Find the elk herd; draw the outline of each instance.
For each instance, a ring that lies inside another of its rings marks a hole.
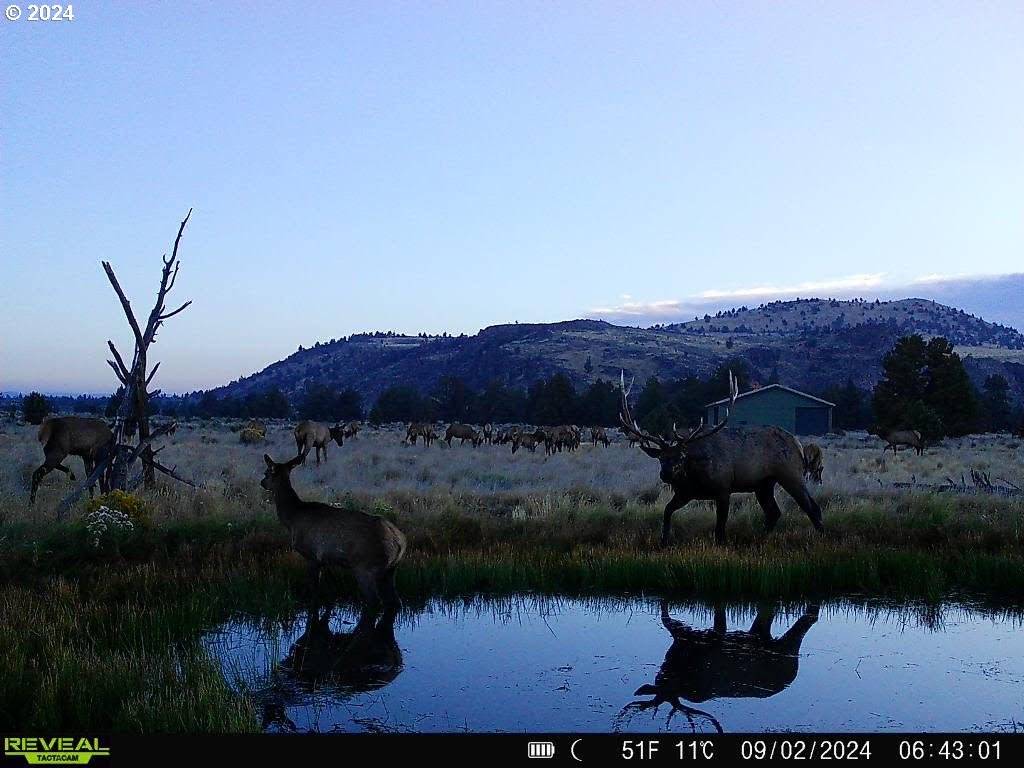
[[[809,492],[807,482],[821,483],[824,466],[823,449],[775,426],[729,426],[729,411],[739,394],[736,381],[730,374],[730,395],[723,419],[709,427],[702,420],[695,428],[658,434],[642,428],[629,410],[630,388],[622,375],[618,428],[623,438],[659,463],[659,477],[673,492],[663,511],[661,545],[669,545],[672,515],[693,500],[713,501],[716,509],[715,542],[723,544],[732,494],[752,492],[763,512],[766,532],[772,530],[782,515],[774,493],[779,486],[795,501],[817,531],[824,531],[821,509]],[[296,456],[280,464],[264,454],[266,470],[260,485],[271,494],[281,523],[288,530],[293,548],[304,556],[317,583],[322,566],[337,564],[351,568],[366,604],[395,604],[394,572],[407,547],[405,537],[393,523],[374,515],[301,499],[291,484],[291,472],[313,452],[317,466],[327,460],[329,444],[357,438],[362,425],[358,421],[330,426],[306,419],[293,428]],[[613,443],[606,428],[593,425],[586,433],[578,425],[498,427],[453,423],[444,428],[428,421],[408,424],[402,443],[427,447],[436,442],[448,449],[468,443],[475,449],[485,445],[508,446],[513,455],[521,449],[535,454],[543,445],[545,456],[578,451],[584,442],[607,448]],[[102,492],[109,489],[101,471],[95,471],[113,447],[114,433],[102,419],[68,416],[45,419],[38,432],[45,462],[32,473],[30,499],[34,503],[41,480],[55,469],[75,479],[65,461],[68,456],[81,457],[89,483],[99,482]],[[901,445],[922,453],[925,446],[918,431],[872,431],[895,453]]]

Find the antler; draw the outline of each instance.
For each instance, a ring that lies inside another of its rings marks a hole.
[[[702,418],[697,426],[686,435],[682,435],[673,429],[675,436],[685,444],[706,438],[716,433],[725,427],[729,419],[731,408],[738,397],[738,382],[731,370],[729,372],[729,388],[730,392],[728,405],[725,412],[724,418],[710,430],[701,434],[704,426],[704,419]]]
[[[624,372],[620,370],[620,384],[622,395],[619,419],[624,432],[638,439],[644,445],[650,447],[655,446],[661,449],[668,449],[674,446],[667,441],[642,430],[629,410],[628,399],[635,379],[631,379],[628,389],[624,381]]]
[[[628,404],[628,396],[634,383],[633,379],[627,389],[624,380],[624,372],[620,372],[620,383],[622,394],[622,400],[620,412],[620,420],[623,430],[628,434],[633,436],[648,446],[656,446],[662,449],[676,448],[685,446],[692,442],[704,439],[716,433],[726,426],[729,418],[731,408],[738,396],[738,382],[730,369],[729,374],[729,387],[730,391],[729,402],[723,419],[709,431],[703,433],[704,423],[703,417],[696,427],[684,434],[678,431],[674,423],[672,431],[674,440],[670,442],[642,430],[630,412]]]

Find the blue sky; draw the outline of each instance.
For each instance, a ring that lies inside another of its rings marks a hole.
[[[745,303],[751,292],[869,293],[939,277],[1021,272],[1024,186],[1024,3],[778,3],[79,3],[72,23],[0,22],[2,225],[0,229],[0,389],[109,390],[114,382],[103,361],[107,337],[127,348],[126,326],[98,262],[110,259],[137,306],[148,310],[162,254],[189,205],[196,210],[184,240],[178,294],[195,305],[169,323],[153,353],[164,361],[158,384],[173,391],[221,384],[315,341],[369,329],[470,332],[494,323],[601,316],[628,320],[667,302]]]

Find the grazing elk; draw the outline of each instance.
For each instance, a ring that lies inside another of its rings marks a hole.
[[[260,486],[272,493],[279,519],[289,532],[292,546],[309,562],[314,587],[318,586],[322,567],[330,565],[339,565],[351,569],[367,610],[375,609],[381,601],[391,606],[400,604],[394,581],[394,573],[406,550],[406,537],[394,524],[382,517],[357,510],[339,508],[324,503],[301,500],[291,484],[290,473],[303,459],[299,456],[278,465],[265,453],[266,472]]]
[[[578,444],[576,441],[577,437],[573,427],[565,425],[544,429],[545,452],[550,455],[564,450],[573,450],[574,446]]]
[[[359,431],[362,429],[362,424],[358,421],[350,421],[343,427],[343,434],[344,438],[353,439],[357,439]]]
[[[591,433],[591,441],[595,447],[601,442],[606,448],[611,444],[606,431],[603,427],[592,427],[590,431]]]
[[[914,449],[917,455],[923,455],[925,445],[920,432],[916,430],[884,430],[873,426],[869,433],[881,438],[886,444],[883,448],[883,454],[891,447],[895,456],[897,453],[897,448],[900,446],[910,447]]]
[[[62,463],[67,456],[77,456],[83,460],[86,477],[91,476],[98,462],[105,458],[113,442],[113,433],[107,423],[100,419],[72,416],[47,418],[39,428],[37,437],[44,450],[44,463],[34,471],[31,482],[30,503],[34,503],[38,487],[44,477],[55,469],[64,472],[72,481],[76,480],[74,473]],[[101,492],[107,492],[106,481],[100,478]],[[90,497],[94,489],[90,486]]]
[[[821,448],[815,443],[809,443],[803,447],[804,473],[805,478],[811,479],[818,485],[822,484],[823,464],[823,453]]]
[[[294,434],[297,450],[301,463],[305,463],[306,457],[311,450],[315,448],[317,465],[321,464],[321,450],[323,453],[323,458],[326,462],[328,454],[328,445],[332,439],[341,447],[344,442],[344,428],[340,426],[329,427],[311,420],[304,420],[295,427]]]
[[[703,419],[692,431],[684,434],[673,429],[672,437],[663,438],[642,430],[631,415],[628,404],[629,392],[622,377],[622,395],[620,419],[624,432],[636,438],[641,449],[648,455],[660,461],[660,479],[672,487],[674,495],[665,507],[661,541],[662,546],[668,546],[672,514],[693,499],[716,501],[715,541],[724,544],[731,494],[753,492],[764,512],[766,530],[771,532],[781,515],[774,493],[776,485],[781,485],[807,515],[817,531],[823,531],[821,510],[807,490],[803,476],[803,452],[800,443],[791,433],[774,426],[740,427],[725,429],[729,416],[728,407],[722,422],[704,431]],[[735,402],[738,392],[736,381],[730,372],[730,405]]]
[[[536,452],[537,445],[541,442],[538,438],[536,433],[523,433],[517,432],[512,436],[511,443],[511,453],[515,454],[519,447],[524,447],[532,453]]]
[[[458,423],[453,423],[446,430],[444,439],[450,448],[453,440],[457,438],[461,440],[460,445],[464,445],[467,440],[475,441],[476,431],[472,426]]]
[[[288,730],[295,730],[295,724],[287,717],[287,707],[306,705],[310,696],[318,696],[327,691],[336,699],[384,688],[402,672],[404,665],[402,653],[396,641],[393,627],[398,612],[388,609],[379,616],[363,613],[353,631],[335,632],[330,627],[331,609],[326,607],[322,613],[317,605],[308,609],[305,630],[292,646],[288,654],[273,670],[273,684],[255,696],[262,709],[263,729],[276,725]]]
[[[423,422],[418,423],[414,422],[409,425],[405,439],[410,445],[415,445],[418,438],[422,438],[425,447],[429,446],[434,439],[436,439],[436,434],[431,424]]]
[[[667,601],[661,600],[661,621],[672,637],[672,643],[653,683],[637,688],[634,696],[654,696],[652,700],[632,703],[623,711],[656,709],[663,703],[669,703],[673,712],[683,712],[692,724],[694,715],[707,717],[718,732],[723,732],[720,723],[709,713],[684,705],[681,700],[697,704],[721,698],[768,698],[786,689],[798,676],[800,650],[806,634],[818,620],[819,606],[812,603],[786,633],[776,638],[772,636],[771,629],[775,616],[773,609],[760,608],[749,630],[728,631],[725,608],[715,606],[713,628],[695,629],[669,616]]]

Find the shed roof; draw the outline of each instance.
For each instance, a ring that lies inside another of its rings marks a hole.
[[[781,390],[815,402],[825,406],[834,407],[834,403],[825,400],[780,384],[771,384],[755,389],[753,389],[738,395],[737,400],[764,393],[771,390]],[[729,403],[729,398],[724,398],[708,404],[704,407],[710,407],[718,405],[723,405]]]

